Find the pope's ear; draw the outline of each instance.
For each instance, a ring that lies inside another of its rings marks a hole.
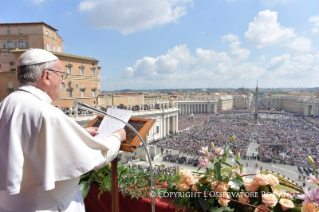
[[[40,79],[42,82],[43,83],[47,85],[51,84],[50,83],[50,74],[48,70],[45,70],[45,72],[44,70]]]

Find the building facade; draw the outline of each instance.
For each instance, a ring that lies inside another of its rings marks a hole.
[[[98,64],[99,61],[93,58],[64,53],[63,52],[63,40],[58,34],[56,29],[43,22],[37,22],[33,23],[4,23],[0,24],[0,97],[0,102],[15,89],[19,84],[16,78],[16,67],[17,61],[20,55],[30,48],[38,48],[48,50],[60,59],[64,67],[64,71],[68,73],[68,77],[62,86],[62,90],[60,98],[52,103],[54,105],[60,108],[63,107],[68,108],[72,106],[75,99],[79,99],[91,105],[97,105],[97,97],[100,92],[100,68]]]
[[[117,93],[113,94],[100,94],[98,97],[98,105],[103,107],[114,106],[118,106],[122,105],[125,106],[144,105],[144,97],[143,93]]]

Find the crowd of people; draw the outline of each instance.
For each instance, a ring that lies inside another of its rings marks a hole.
[[[305,117],[306,120],[315,125],[318,127],[319,127],[319,117]]]
[[[319,161],[316,161],[319,155],[319,150],[317,147],[319,143],[319,129],[312,124],[306,121],[303,117],[299,116],[292,115],[272,114],[261,114],[260,117],[261,117],[260,122],[262,125],[258,127],[258,136],[259,134],[258,142],[260,143],[259,152],[262,159],[274,160],[278,160],[282,163],[291,164],[308,164],[307,156],[310,156],[315,159],[315,163],[319,166]]]
[[[260,144],[258,151],[258,159],[265,162],[275,162],[295,165],[300,164],[309,165],[307,158],[308,155],[312,157],[319,166],[319,147],[319,129],[314,124],[318,122],[319,118],[305,118],[301,116],[285,113],[274,113],[268,110],[267,113],[261,113],[258,117],[259,125],[254,125],[254,114],[246,110],[241,111],[233,110],[229,111],[223,111],[218,114],[191,114],[179,115],[179,133],[173,135],[166,139],[157,142],[157,146],[163,148],[179,150],[179,154],[196,157],[202,156],[199,150],[203,147],[208,146],[210,151],[212,151],[210,143],[214,142],[215,147],[225,147],[232,135],[236,135],[236,142],[231,144],[231,150],[235,155],[239,152],[242,158],[247,158],[247,151],[250,142],[256,142]]]
[[[158,144],[159,147],[179,150],[180,154],[197,157],[201,155],[198,151],[203,147],[208,146],[210,151],[212,151],[211,146],[211,142],[214,142],[216,147],[224,147],[229,141],[232,135],[236,135],[236,143],[231,144],[231,148],[234,153],[240,152],[242,155],[246,155],[247,150],[251,137],[251,133],[245,129],[249,126],[249,117],[252,115],[248,113],[242,113],[238,114],[231,111],[230,111],[219,114],[195,114],[193,119],[188,118],[187,115],[183,115],[179,116],[179,126],[183,126],[188,128],[192,126],[189,130],[183,132],[163,141]],[[196,125],[191,124],[197,119],[198,116],[199,118]],[[184,117],[181,120],[180,117]]]

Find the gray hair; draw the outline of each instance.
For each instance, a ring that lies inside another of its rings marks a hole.
[[[42,72],[45,70],[54,68],[56,64],[56,61],[51,61],[49,62],[31,65],[22,66],[18,66],[17,69],[17,78],[20,83],[27,84],[35,85],[42,75]]]

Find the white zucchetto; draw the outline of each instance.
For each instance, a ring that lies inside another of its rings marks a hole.
[[[33,65],[42,63],[47,62],[58,60],[58,57],[48,51],[41,49],[30,49],[22,54],[19,58],[18,61],[17,66]]]

